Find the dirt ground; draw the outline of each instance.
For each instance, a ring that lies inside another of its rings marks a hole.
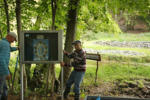
[[[138,79],[130,79],[130,81],[124,81],[120,79],[119,80],[112,83],[108,82],[103,82],[97,85],[93,86],[82,87],[81,90],[82,93],[83,91],[85,95],[100,96],[107,96],[124,97],[128,97],[145,98],[150,98],[150,79],[140,79],[136,78]],[[42,97],[37,94],[33,94],[33,95],[26,98],[23,100],[61,100],[61,99],[60,95],[56,95],[49,97],[51,96],[47,97],[42,96],[44,97]],[[20,100],[20,96],[15,96],[9,95],[8,100]],[[70,97],[66,100],[74,100],[73,96],[71,94]],[[82,100],[84,100],[84,98],[79,99]]]
[[[113,83],[114,84],[110,83],[104,83],[94,87],[95,86],[87,87],[86,91],[85,91],[87,95],[103,96],[108,96],[123,97],[129,97],[144,98],[150,98],[150,79],[130,79],[130,81],[126,81],[122,82],[122,80],[119,80]]]
[[[61,100],[61,97],[60,96],[54,97],[43,97],[35,96],[31,96],[24,99],[25,100]],[[10,96],[9,95],[8,100],[20,100],[20,97],[18,96]],[[72,97],[70,97],[66,100],[74,100],[74,98]],[[82,97],[80,100],[84,100]]]

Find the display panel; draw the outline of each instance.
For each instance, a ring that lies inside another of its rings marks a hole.
[[[62,61],[62,31],[24,31],[22,32],[23,36],[21,38],[20,36],[20,41],[22,45],[21,48],[22,62],[25,63],[45,63],[56,62],[54,63]]]
[[[49,43],[48,39],[33,39],[33,60],[36,61],[44,60],[48,60],[49,52]]]

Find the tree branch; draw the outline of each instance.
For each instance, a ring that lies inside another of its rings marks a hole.
[[[55,19],[57,7],[57,0],[51,0],[52,13],[52,30],[55,30]]]
[[[9,18],[9,12],[8,14],[9,10],[8,7],[7,0],[4,0],[5,10],[6,17],[7,21],[7,33],[11,32],[10,31],[10,27]]]

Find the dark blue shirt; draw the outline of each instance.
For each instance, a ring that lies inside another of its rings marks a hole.
[[[8,67],[10,58],[10,53],[11,51],[15,51],[18,49],[15,47],[11,47],[9,42],[5,39],[1,39],[3,40],[0,40],[0,75],[8,75],[9,73]]]

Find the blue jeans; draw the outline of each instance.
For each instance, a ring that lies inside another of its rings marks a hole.
[[[74,84],[74,88],[75,96],[76,97],[78,98],[80,94],[80,85],[82,81],[85,74],[85,72],[72,71],[70,76],[67,82],[65,91],[64,96],[66,94],[67,96],[70,91],[72,84]]]
[[[0,76],[0,100],[1,100],[3,96],[4,98],[7,97],[8,93],[8,90],[6,82],[6,76]]]

